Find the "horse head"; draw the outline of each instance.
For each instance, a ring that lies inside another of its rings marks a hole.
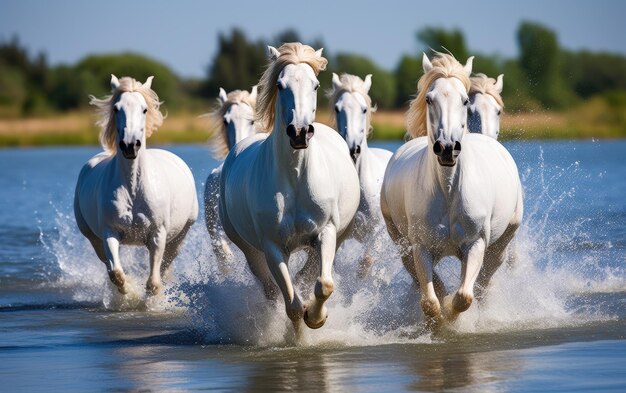
[[[489,78],[483,74],[479,74],[471,78],[471,86],[469,95],[470,103],[468,107],[468,123],[469,131],[475,133],[481,133],[497,140],[500,130],[500,117],[503,107],[503,103],[500,94],[503,88],[503,74],[499,75],[497,79]]]
[[[427,129],[433,151],[440,165],[449,167],[454,166],[461,151],[463,137],[467,130],[467,108],[469,104],[468,89],[454,72],[439,75],[438,67],[433,65],[424,53],[423,60],[423,67],[425,76],[432,75],[432,79],[428,85],[426,93],[423,98],[427,107]],[[470,57],[464,66],[451,69],[459,73],[461,77],[468,78],[471,73],[473,57]],[[457,62],[453,58],[449,61]]]
[[[224,110],[217,110],[220,114],[224,132],[227,142],[228,150],[232,149],[236,143],[255,133],[254,122],[254,106],[256,101],[257,89],[255,85],[249,93],[238,90],[232,92],[227,95],[224,89],[220,88],[219,98],[220,103]]]
[[[139,89],[134,88],[129,91],[123,91],[117,96],[117,100],[113,104],[113,108],[115,119],[115,127],[117,131],[117,144],[124,157],[128,159],[134,159],[138,156],[139,151],[146,143],[146,120],[149,109],[146,99]],[[115,75],[111,75],[111,87],[114,94],[120,89],[121,83]],[[144,84],[137,82],[144,90],[150,90],[153,77],[149,76]]]
[[[334,88],[329,93],[335,113],[337,130],[344,139],[348,145],[352,159],[356,162],[362,150],[365,146],[367,142],[367,136],[370,130],[370,120],[373,109],[371,105],[371,100],[368,94],[371,87],[371,74],[368,74],[363,81],[358,77],[353,75],[343,74],[340,78],[337,74],[333,73],[332,83]]]

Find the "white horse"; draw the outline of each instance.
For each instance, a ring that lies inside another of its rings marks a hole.
[[[272,300],[277,294],[272,277],[283,295],[287,314],[299,334],[302,319],[311,328],[319,328],[326,322],[327,310],[324,304],[333,291],[332,267],[336,249],[350,228],[359,203],[359,188],[358,177],[345,143],[335,130],[314,121],[319,83],[316,75],[325,68],[327,61],[320,52],[299,43],[288,43],[278,48],[268,47],[270,62],[260,81],[257,105],[257,118],[261,123],[261,129],[272,130],[270,134],[256,134],[236,145],[225,160],[220,183],[219,213],[226,234],[244,253],[250,268],[262,284],[267,298]],[[291,253],[303,248],[314,249],[309,255],[317,260],[319,268],[313,296],[304,305],[294,288],[287,266]]]
[[[129,77],[118,79],[112,75],[111,79],[112,95],[101,100],[91,96],[91,104],[96,106],[102,117],[99,123],[101,127],[100,141],[105,151],[91,158],[80,172],[75,190],[74,209],[76,221],[81,232],[91,243],[99,259],[105,263],[110,279],[123,295],[127,292],[128,286],[119,256],[119,244],[144,245],[148,248],[150,256],[150,275],[145,286],[149,295],[157,294],[162,286],[161,276],[166,273],[176,255],[188,230],[198,216],[198,205],[193,176],[186,164],[177,156],[162,149],[146,149],[146,139],[163,123],[163,116],[159,110],[160,103],[156,94],[151,88],[152,76],[143,84]]]
[[[503,88],[503,75],[498,75],[497,80],[480,73],[470,78],[471,84],[469,93],[468,118],[468,127],[470,132],[475,133],[481,133],[497,140],[500,130],[500,116],[504,107],[503,101],[501,97],[501,93]]]
[[[226,94],[224,89],[220,88],[218,99],[219,105],[210,115],[217,130],[214,131],[210,141],[213,157],[222,161],[235,144],[257,132],[254,126],[254,115],[258,87],[254,86],[250,92],[243,90],[236,90]],[[232,252],[228,241],[220,223],[218,211],[219,191],[219,181],[223,164],[219,164],[209,175],[206,181],[204,197],[205,209],[205,221],[207,229],[210,235],[213,249],[218,261],[218,266],[223,272],[227,271],[224,263],[232,259]]]
[[[359,175],[361,196],[353,233],[356,240],[367,245],[364,256],[360,263],[359,276],[364,278],[373,262],[372,252],[381,246],[381,231],[384,231],[383,219],[380,210],[380,192],[386,167],[392,155],[390,151],[384,149],[368,147],[367,138],[372,131],[371,116],[375,109],[368,94],[372,81],[372,74],[367,75],[363,81],[357,76],[346,74],[339,76],[333,72],[332,82],[333,88],[327,92],[330,103],[334,109],[337,130],[346,142]]]
[[[480,134],[471,134],[466,132],[469,80],[472,64],[471,57],[464,67],[448,54],[437,54],[431,63],[424,54],[423,60],[424,76],[418,81],[418,95],[412,102],[407,115],[407,128],[412,137],[427,133],[426,137],[413,139],[398,149],[390,161],[384,179],[381,196],[381,207],[389,233],[394,241],[402,247],[402,262],[420,288],[422,309],[429,321],[441,321],[442,309],[438,298],[445,295],[443,284],[434,273],[434,265],[444,256],[457,256],[462,262],[461,284],[456,294],[445,296],[443,309],[445,317],[453,319],[470,306],[474,298],[474,284],[478,279],[479,296],[506,257],[507,247],[521,222],[523,210],[522,192],[516,164],[506,149],[494,139]]]

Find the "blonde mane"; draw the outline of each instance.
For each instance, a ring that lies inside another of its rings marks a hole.
[[[96,123],[101,129],[99,139],[103,149],[111,154],[115,154],[117,150],[117,133],[115,117],[114,105],[122,94],[126,92],[137,92],[141,94],[145,100],[147,105],[146,122],[145,126],[146,138],[150,137],[154,131],[158,129],[163,123],[164,117],[159,108],[161,103],[156,92],[149,88],[143,86],[143,84],[130,77],[123,77],[119,79],[119,86],[114,90],[112,94],[99,99],[92,95],[89,96],[90,100],[90,104],[96,106],[97,113],[100,117]]]
[[[427,135],[427,109],[426,96],[430,85],[440,78],[458,78],[465,87],[468,92],[470,88],[470,79],[465,70],[463,65],[458,62],[452,55],[436,52],[431,62],[433,67],[419,79],[417,86],[417,96],[411,102],[406,115],[406,125],[408,135],[412,138]]]
[[[370,135],[372,131],[371,120],[372,113],[376,111],[376,107],[372,105],[372,101],[365,86],[365,82],[357,76],[345,73],[340,76],[341,88],[336,88],[334,85],[332,89],[327,90],[326,95],[328,97],[331,108],[331,114],[333,111],[333,107],[337,101],[344,92],[361,94],[365,100],[368,109],[366,113],[366,136]],[[331,120],[333,127],[336,127],[336,118],[334,115]]]
[[[209,141],[209,146],[214,159],[221,160],[225,158],[229,151],[227,129],[223,120],[224,116],[230,107],[237,104],[245,104],[251,107],[254,113],[256,105],[256,101],[247,90],[235,90],[227,94],[227,100],[223,103],[218,98],[218,105],[207,115],[211,120],[211,135]]]
[[[495,87],[496,79],[490,78],[484,74],[479,73],[474,76],[470,78],[471,82],[471,86],[468,94],[474,94],[479,93],[492,96],[500,107],[504,109],[504,104],[500,94]]]
[[[299,43],[285,43],[278,48],[280,55],[269,63],[259,82],[259,95],[257,101],[256,114],[256,118],[260,125],[260,128],[269,132],[273,129],[275,117],[275,106],[278,90],[276,83],[282,69],[289,64],[297,64],[304,63],[309,65],[313,70],[316,76],[325,69],[328,62],[326,58],[317,55],[315,50],[310,46]]]

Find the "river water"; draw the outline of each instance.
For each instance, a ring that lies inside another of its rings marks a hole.
[[[370,277],[359,281],[354,271],[363,245],[349,240],[338,251],[335,266],[336,289],[329,301],[329,322],[320,330],[308,331],[301,346],[290,344],[290,326],[281,305],[268,305],[239,252],[228,272],[218,269],[202,218],[194,225],[167,281],[164,295],[146,302],[143,288],[147,275],[147,252],[139,248],[124,248],[121,253],[124,267],[134,286],[135,295],[122,299],[109,283],[105,268],[75,225],[72,208],[73,190],[80,167],[99,150],[95,147],[0,149],[0,379],[3,391],[178,391],[201,390],[234,391],[457,391],[461,392],[546,391],[626,391],[626,141],[505,142],[518,164],[525,194],[525,218],[517,237],[521,258],[517,266],[497,271],[487,296],[440,333],[432,334],[423,328],[419,297],[390,240],[378,252]],[[165,146],[180,156],[192,167],[200,196],[207,176],[216,165],[205,146]],[[459,263],[451,258],[437,267],[450,289],[459,281]],[[303,255],[295,254],[289,266],[293,271],[302,265]],[[393,151],[400,143],[374,143]]]

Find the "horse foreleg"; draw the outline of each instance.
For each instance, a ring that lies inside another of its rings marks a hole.
[[[287,315],[291,320],[297,333],[299,330],[299,324],[304,315],[305,309],[299,297],[295,292],[288,269],[287,263],[289,256],[276,244],[271,243],[265,246],[265,252],[264,252],[268,267],[276,283],[283,294]]]
[[[333,292],[334,288],[334,283],[332,277],[332,267],[334,260],[336,249],[337,234],[336,229],[333,225],[327,225],[318,236],[315,246],[317,253],[321,260],[321,264],[320,275],[317,280],[315,285],[314,292],[315,298],[311,301],[306,310],[304,316],[304,320],[308,327],[314,329],[320,328],[325,324],[327,317],[327,309],[324,304]]]
[[[205,204],[205,222],[211,241],[211,245],[216,258],[219,271],[225,275],[229,273],[228,263],[233,260],[234,256],[222,227],[219,215],[219,197],[220,187],[219,183],[221,170],[214,170],[207,179],[204,198]]]
[[[150,274],[146,284],[146,291],[147,295],[152,296],[158,294],[162,288],[161,271],[161,266],[166,245],[166,240],[167,234],[165,228],[160,227],[148,240],[147,246],[150,256]]]
[[[382,232],[381,228],[377,228],[373,234],[373,238],[365,239],[368,243],[366,246],[366,250],[364,255],[359,264],[358,272],[357,274],[359,279],[364,279],[370,272],[372,266],[375,260],[372,254],[378,251],[382,248]]]
[[[105,262],[111,282],[117,287],[119,292],[123,294],[127,294],[126,282],[125,275],[120,262],[119,253],[119,239],[117,235],[111,234],[104,236],[105,240],[103,243],[104,253],[107,261]]]
[[[474,285],[482,267],[485,254],[485,243],[484,239],[480,238],[464,250],[462,261],[461,283],[459,288],[451,301],[446,303],[446,313],[453,320],[458,314],[468,309],[472,303],[474,298]]]
[[[430,318],[432,320],[437,321],[441,319],[441,308],[440,303],[436,296],[435,289],[433,282],[434,269],[432,256],[422,245],[415,245],[413,249],[414,269],[412,269],[419,283],[421,295],[421,307],[426,317]]]

